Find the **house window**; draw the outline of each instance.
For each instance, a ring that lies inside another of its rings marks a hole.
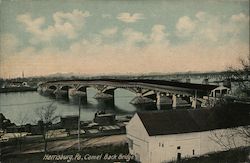
[[[177,149],[181,149],[181,147],[179,146],[177,146]]]
[[[160,143],[159,141],[159,147],[164,147],[164,143]]]
[[[192,152],[193,150],[193,155],[195,155],[195,150],[193,148]]]
[[[223,89],[221,93],[223,94],[221,95],[227,94],[227,89]]]
[[[220,90],[215,90],[215,97],[220,97],[221,95],[221,94]]]
[[[136,161],[140,162],[140,156],[137,152],[135,155],[135,157]]]
[[[128,144],[130,149],[133,149],[133,140],[132,139],[128,139]]]

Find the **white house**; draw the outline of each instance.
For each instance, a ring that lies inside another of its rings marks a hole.
[[[126,127],[128,142],[129,140],[129,153],[135,155],[137,161],[144,163],[155,163],[166,162],[186,157],[192,157],[220,151],[228,150],[228,148],[234,148],[244,146],[250,146],[249,141],[238,135],[231,129],[223,129],[222,126],[215,124],[208,124],[213,122],[210,121],[209,110],[180,110],[159,111],[141,112],[135,114]],[[228,146],[222,146],[216,142],[216,138],[218,138]],[[228,141],[229,139],[233,140]]]
[[[230,90],[229,88],[222,86],[220,86],[216,88],[211,91],[211,96],[216,98],[221,97],[226,94],[229,94]]]

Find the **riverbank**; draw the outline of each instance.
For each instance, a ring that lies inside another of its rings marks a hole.
[[[26,92],[33,91],[37,91],[37,88],[33,87],[9,87],[7,88],[0,88],[0,93],[16,92]]]
[[[109,136],[87,139],[81,139],[81,151],[78,151],[78,140],[76,139],[65,140],[59,141],[49,142],[48,147],[49,151],[45,154],[43,150],[44,143],[23,144],[21,151],[17,148],[13,152],[6,155],[2,155],[2,157],[0,157],[0,161],[3,161],[5,163],[44,163],[48,162],[63,163],[71,162],[75,163],[79,162],[98,163],[128,162],[132,163],[136,162],[132,160],[134,156],[129,154],[128,148],[128,144],[126,142],[126,135],[118,135],[114,136]],[[245,162],[249,162],[249,152],[250,148],[248,147],[246,148],[240,148],[222,152],[214,153],[206,155],[200,157],[188,158],[183,158],[180,162],[187,163],[209,163],[220,162],[224,163]],[[122,156],[130,160],[120,159],[112,159],[117,157]],[[110,160],[104,155],[109,156]],[[169,162],[174,163],[175,161]],[[76,159],[80,158],[80,160]]]
[[[127,142],[126,135],[114,135],[110,136],[106,136],[95,138],[80,138],[81,150],[79,153],[78,149],[78,139],[71,139],[67,140],[53,141],[48,143],[48,150],[46,154],[44,152],[44,143],[41,142],[37,143],[27,144],[23,143],[22,148],[18,148],[14,145],[11,147],[7,147],[3,148],[2,153],[2,161],[6,163],[27,162],[37,162],[35,163],[42,162],[52,161],[61,162],[80,162],[76,159],[64,160],[49,160],[53,158],[46,157],[49,156],[62,155],[66,156],[75,155],[73,156],[80,155],[82,161],[95,162],[112,162],[116,160],[121,161],[125,159],[118,159],[108,160],[104,156],[107,154],[114,156],[115,154],[118,155],[127,156],[129,155]],[[91,160],[90,156],[97,156],[102,154],[102,157],[94,158]],[[8,151],[12,152],[4,153]],[[12,148],[12,150],[9,149]]]

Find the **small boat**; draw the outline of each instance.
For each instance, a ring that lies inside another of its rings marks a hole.
[[[112,113],[106,113],[103,111],[98,111],[95,113],[94,122],[99,124],[100,125],[106,125],[115,124],[116,120],[116,115]]]

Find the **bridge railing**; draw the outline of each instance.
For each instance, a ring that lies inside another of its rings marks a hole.
[[[105,81],[69,81],[63,82],[63,81],[61,82],[55,82],[49,83],[49,82],[41,84],[42,88],[45,84],[47,88],[48,87],[52,85],[57,85],[69,86],[69,85],[75,87],[75,86],[80,87],[84,86],[88,87],[95,86],[107,86],[119,88],[125,88],[123,89],[130,88],[136,88],[147,89],[152,90],[158,92],[162,92],[172,94],[178,94],[182,95],[193,96],[195,91],[195,89],[185,88],[173,86],[160,85],[147,83],[135,82],[123,82]]]

